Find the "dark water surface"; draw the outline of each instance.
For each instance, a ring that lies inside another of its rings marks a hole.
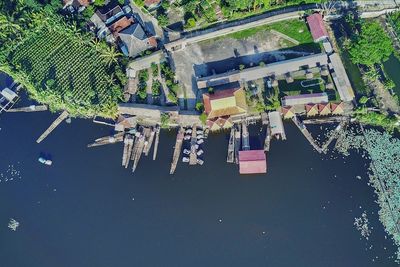
[[[56,116],[46,112],[33,114],[1,114],[0,119],[0,171],[3,175],[0,185],[0,266],[10,267],[151,266],[396,266],[391,258],[395,250],[377,219],[377,207],[373,190],[367,184],[364,163],[360,157],[330,160],[324,159],[314,151],[297,129],[290,124],[286,125],[288,141],[273,141],[268,158],[268,175],[239,176],[236,166],[225,164],[227,139],[224,134],[210,136],[205,147],[205,165],[197,167],[179,164],[175,176],[168,175],[175,133],[162,131],[157,162],[143,157],[135,174],[121,167],[122,144],[87,149],[85,144],[110,132],[110,127],[95,125],[87,120],[73,120],[71,124],[62,123],[41,145],[34,141]],[[365,209],[373,228],[369,241],[364,240],[353,225],[354,217],[359,217]],[[52,153],[54,166],[48,167],[36,162],[40,152]],[[15,233],[6,227],[11,217],[20,222],[20,226]],[[7,173],[10,163],[21,175]],[[254,145],[259,141],[256,137],[252,140]],[[355,179],[357,175],[363,176],[361,180]]]

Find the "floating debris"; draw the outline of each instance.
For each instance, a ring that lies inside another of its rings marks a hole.
[[[371,231],[369,225],[369,220],[368,220],[366,211],[364,211],[359,218],[355,218],[354,225],[355,225],[357,230],[359,230],[362,236],[363,236],[367,241],[369,237],[371,233]],[[372,244],[370,248],[371,250],[372,248]]]
[[[19,225],[19,222],[12,218],[10,218],[10,220],[8,224],[8,229],[9,227],[12,231],[16,231]]]

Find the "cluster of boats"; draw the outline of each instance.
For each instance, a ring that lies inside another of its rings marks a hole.
[[[202,145],[204,142],[204,131],[201,129],[191,128],[185,129],[184,136],[183,140],[188,142],[184,145],[183,153],[182,162],[188,163],[193,165],[196,164],[203,165],[204,161],[201,157],[204,153],[204,150],[202,149]]]

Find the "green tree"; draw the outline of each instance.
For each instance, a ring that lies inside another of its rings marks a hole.
[[[169,24],[169,20],[167,16],[168,15],[162,14],[158,16],[157,19],[160,26],[163,27],[167,26]]]
[[[205,125],[207,120],[207,114],[203,113],[199,116],[199,118],[203,125]]]
[[[197,111],[202,112],[203,112],[204,108],[204,104],[201,102],[197,102],[196,105],[196,107],[195,107]]]
[[[391,79],[387,79],[384,83],[384,87],[387,91],[388,90],[395,88],[396,85],[395,84],[393,80]]]
[[[188,19],[186,23],[185,28],[189,29],[194,27],[196,26],[196,22],[194,18],[192,17]]]
[[[119,63],[118,62],[118,58],[123,55],[122,54],[116,50],[114,46],[107,46],[107,49],[103,50],[101,55],[99,56],[103,58],[105,62],[109,67],[113,64]]]
[[[359,99],[358,103],[359,101],[359,104],[364,105],[368,102],[369,98],[367,96],[363,96]]]
[[[368,66],[372,66],[373,64],[380,63],[387,60],[394,50],[392,44],[391,40],[378,22],[368,22],[363,23],[361,27],[361,33],[357,35],[350,45],[349,51],[351,59],[355,64],[363,64]]]

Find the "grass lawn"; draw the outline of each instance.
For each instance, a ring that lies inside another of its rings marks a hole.
[[[113,117],[116,113],[116,104],[120,93],[112,85],[111,72],[98,53],[94,46],[86,43],[78,36],[64,34],[59,30],[53,30],[45,27],[32,35],[15,48],[10,55],[10,62],[15,68],[25,74],[27,79],[32,86],[27,87],[28,90],[32,97],[38,101],[49,105],[52,110],[67,110],[72,115],[86,117],[97,115],[108,117]]]
[[[257,27],[237,32],[228,35],[222,38],[244,39],[254,35],[261,31],[275,30],[284,34],[296,40],[301,44],[309,43],[313,43],[312,37],[305,22],[305,21],[297,19],[290,19],[292,20],[287,20]]]

